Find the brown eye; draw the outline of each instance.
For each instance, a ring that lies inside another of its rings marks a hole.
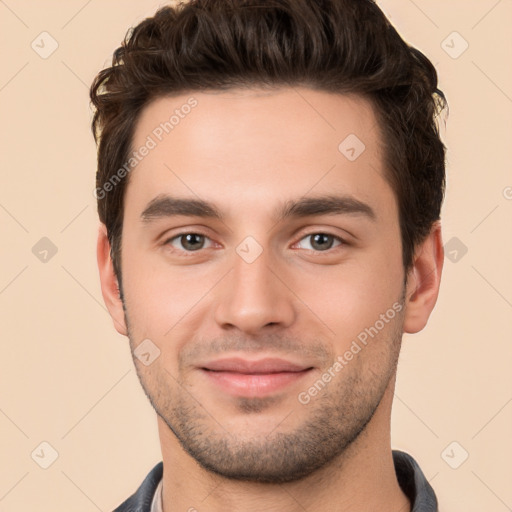
[[[206,236],[199,233],[189,232],[191,233],[183,233],[175,236],[169,239],[165,244],[171,245],[175,249],[179,251],[192,252],[197,251],[204,248],[206,240],[210,240]]]
[[[299,243],[305,240],[309,240],[310,247],[302,247],[308,250],[311,250],[319,252],[324,252],[330,250],[333,246],[334,242],[338,241],[338,245],[342,245],[344,242],[340,237],[326,233],[319,232],[309,234],[301,239]]]

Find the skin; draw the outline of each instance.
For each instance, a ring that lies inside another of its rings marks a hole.
[[[132,352],[148,337],[161,353],[148,367],[133,357],[142,386],[156,411],[164,464],[163,501],[165,512],[188,510],[202,512],[233,511],[410,511],[410,504],[397,483],[391,452],[390,417],[402,332],[415,333],[424,328],[437,299],[443,261],[440,223],[435,223],[428,237],[416,249],[413,267],[404,274],[397,202],[383,170],[380,132],[370,102],[355,95],[336,95],[305,88],[281,88],[269,91],[258,89],[193,93],[157,99],[144,108],[136,126],[132,147],[139,148],[159,123],[193,96],[199,104],[132,170],[125,194],[122,245],[122,283],[125,305],[120,299],[104,225],[99,226],[98,261],[103,296],[118,332],[129,337]],[[211,384],[199,367],[207,361],[234,355],[249,359],[279,357],[314,368],[308,375],[265,397],[237,397]],[[332,193],[352,196],[369,205],[375,213],[374,221],[363,214],[318,215],[275,222],[274,211],[283,201]],[[145,224],[140,216],[151,200],[160,194],[213,201],[224,214],[223,220],[183,216],[160,218]],[[395,303],[403,307],[338,373],[331,370],[331,381],[305,405],[297,399],[325,374],[364,329],[374,325]],[[366,149],[355,161],[349,161],[337,148],[351,132],[364,142]],[[248,235],[263,249],[259,257],[249,264],[235,250]],[[193,233],[203,234],[190,245],[176,234]],[[342,239],[330,238],[315,244],[316,233],[326,233]]]

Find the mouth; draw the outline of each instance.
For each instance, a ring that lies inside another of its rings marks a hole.
[[[201,367],[200,370],[209,382],[225,392],[235,396],[252,397],[261,397],[283,389],[292,384],[297,383],[312,372],[313,367],[302,365],[279,359],[266,359],[253,361],[237,358],[231,358],[211,362]]]

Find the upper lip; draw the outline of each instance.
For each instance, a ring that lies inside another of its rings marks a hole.
[[[258,360],[248,360],[240,358],[226,358],[209,362],[201,367],[204,369],[216,371],[224,371],[248,374],[288,372],[299,372],[311,368],[311,366],[297,364],[278,358],[266,358]]]

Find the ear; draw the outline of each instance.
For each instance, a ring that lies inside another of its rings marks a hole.
[[[415,333],[421,331],[425,326],[437,300],[444,260],[444,250],[442,242],[440,221],[436,221],[427,237],[417,248],[415,252],[413,265],[408,273],[406,292],[404,328],[405,333]]]
[[[108,239],[106,226],[101,222],[99,229],[97,244],[97,259],[102,293],[105,304],[112,318],[115,327],[118,332],[123,335],[127,336],[127,330],[125,320],[125,316],[119,290],[118,281],[114,271],[112,260],[110,254],[110,243]]]

